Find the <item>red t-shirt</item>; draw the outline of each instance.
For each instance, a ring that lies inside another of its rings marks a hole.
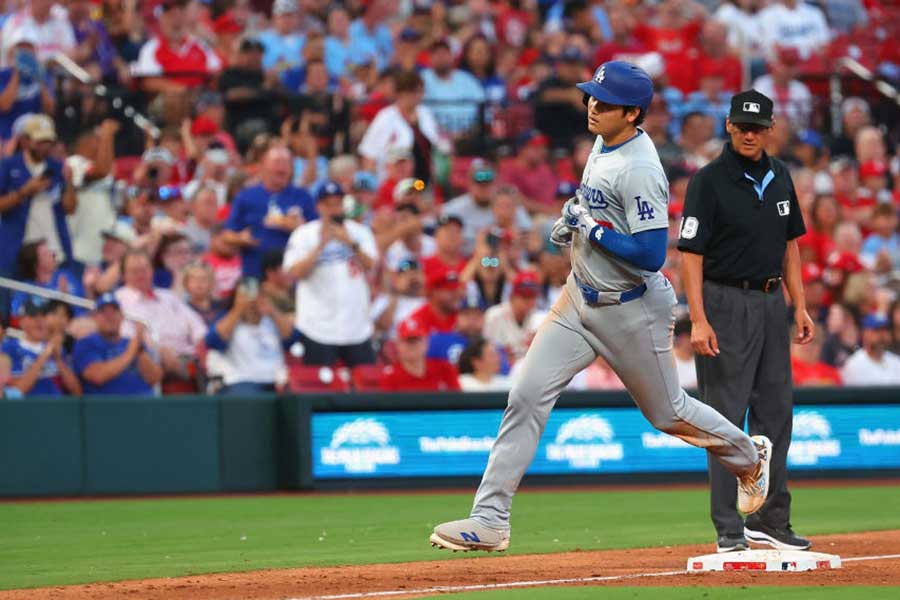
[[[838,386],[842,385],[842,380],[839,372],[836,368],[820,361],[814,364],[802,362],[792,356],[791,360],[793,383],[798,386]]]
[[[376,210],[383,207],[392,208],[394,207],[394,203],[393,192],[394,188],[399,181],[392,178],[386,178],[377,191],[377,194],[372,208]]]
[[[203,262],[209,264],[213,271],[214,277],[214,289],[213,294],[216,299],[223,300],[227,299],[234,290],[240,280],[242,273],[242,262],[239,254],[231,257],[224,257],[208,252],[202,256]]]
[[[379,384],[380,389],[386,391],[460,391],[457,371],[448,361],[436,359],[426,359],[426,368],[422,377],[415,376],[404,369],[400,363],[386,366],[383,371]]]
[[[800,248],[807,248],[811,249],[815,256],[815,261],[821,268],[826,265],[828,257],[834,249],[834,243],[832,237],[825,233],[817,231],[813,229],[809,229],[802,237],[797,240]]]
[[[699,51],[697,47],[697,39],[703,25],[703,20],[695,20],[679,28],[673,29],[656,27],[642,23],[636,25],[634,31],[634,37],[646,44],[649,50],[659,51],[665,62],[665,71],[671,85],[678,88],[685,93],[697,90],[696,70],[696,61],[699,56]]]
[[[446,317],[438,315],[433,309],[430,303],[426,303],[411,314],[408,318],[417,321],[427,328],[429,334],[436,332],[443,333],[448,333],[454,331],[457,316],[456,312],[452,313]]]

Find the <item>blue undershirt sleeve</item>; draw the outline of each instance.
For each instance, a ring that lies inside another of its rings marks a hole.
[[[658,271],[663,265],[666,259],[668,228],[661,228],[644,231],[631,235],[623,234],[608,228],[604,228],[599,240],[595,234],[598,228],[603,226],[598,225],[591,232],[589,238],[592,244],[608,251],[625,261],[647,271]]]

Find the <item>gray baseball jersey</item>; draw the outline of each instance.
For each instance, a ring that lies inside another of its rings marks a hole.
[[[644,231],[668,227],[667,205],[668,201],[668,184],[654,145],[649,135],[642,133],[616,147],[604,148],[602,139],[599,135],[587,161],[578,193],[579,203],[590,211],[591,216],[601,224],[620,233],[631,235]],[[639,268],[610,253],[598,249],[580,235],[575,235],[571,255],[572,269],[582,281],[601,291],[618,292],[629,290],[641,284],[650,273]]]
[[[644,271],[574,235],[572,255],[573,270],[582,281],[614,298],[608,303],[590,304],[572,275],[532,342],[514,381],[505,412],[470,517],[490,527],[508,529],[512,497],[533,457],[550,413],[562,391],[576,374],[601,355],[622,380],[641,412],[654,427],[707,450],[730,471],[738,475],[753,470],[759,458],[751,438],[716,411],[681,390],[671,346],[676,299],[670,283],[660,273]],[[589,208],[593,217],[624,235],[667,226],[667,183],[650,137],[643,133],[614,148],[603,148],[599,137],[585,169],[580,190],[580,204]],[[622,303],[618,293],[638,287],[645,282],[646,292]]]

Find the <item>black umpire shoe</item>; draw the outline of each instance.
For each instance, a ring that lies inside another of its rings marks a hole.
[[[717,553],[723,553],[748,550],[749,546],[746,538],[740,534],[727,534],[718,537],[716,549]]]
[[[744,534],[749,541],[761,544],[765,544],[780,550],[808,550],[812,545],[809,540],[801,537],[794,533],[790,526],[783,528],[773,528],[761,523],[749,523],[745,525]]]

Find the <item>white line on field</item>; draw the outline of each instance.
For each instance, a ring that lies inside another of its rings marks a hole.
[[[587,583],[602,582],[681,575],[688,574],[686,570],[630,574],[609,576],[602,576],[545,580],[517,581],[503,583],[450,586],[437,586],[428,588],[349,593],[344,594],[312,596],[299,598],[290,598],[285,600],[348,600],[397,596],[433,594],[438,593],[451,593],[471,591],[483,591],[487,590]],[[841,558],[842,562],[854,562],[895,559],[900,558],[900,554]]]

